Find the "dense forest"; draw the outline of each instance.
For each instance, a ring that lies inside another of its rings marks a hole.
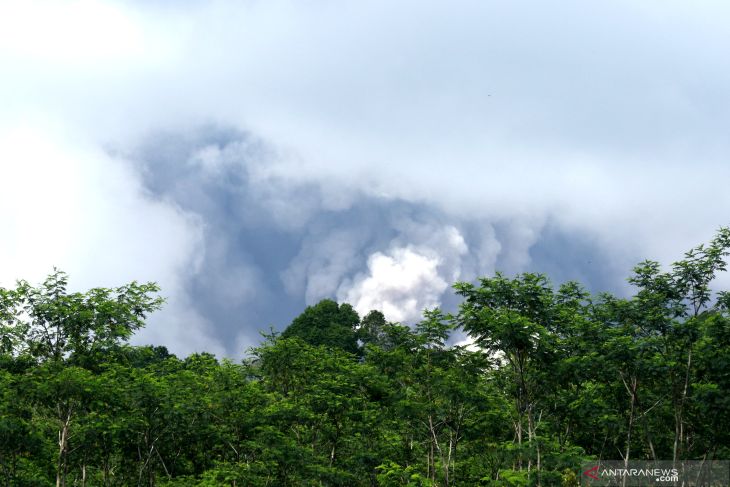
[[[388,322],[378,310],[361,317],[348,305],[326,300],[305,309],[282,333],[271,332],[239,363],[202,353],[179,359],[161,346],[130,346],[128,340],[163,303],[156,285],[133,283],[114,289],[98,288],[82,293],[68,292],[66,274],[56,270],[38,287],[21,280],[13,289],[0,288],[0,486],[476,486],[579,485],[580,465],[588,459],[730,459],[730,294],[711,289],[716,274],[725,270],[730,242],[730,229],[722,228],[711,242],[688,251],[683,259],[665,268],[650,260],[637,265],[629,279],[635,292],[629,297],[589,293],[577,282],[554,285],[543,275],[492,276],[453,286],[462,301],[453,313],[425,309],[422,321],[412,326]],[[452,344],[463,333],[471,339],[469,347]]]

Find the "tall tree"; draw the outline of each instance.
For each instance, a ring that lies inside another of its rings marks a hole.
[[[358,314],[349,304],[339,304],[332,300],[325,299],[315,305],[307,307],[302,314],[295,318],[282,334],[283,339],[297,337],[314,346],[322,345],[341,349],[354,354],[358,353],[358,346],[356,329],[360,321]]]
[[[667,379],[667,387],[670,393],[674,430],[671,453],[673,461],[678,461],[687,447],[687,428],[686,411],[690,400],[695,373],[695,351],[705,322],[722,313],[722,300],[715,300],[711,286],[718,273],[727,270],[726,256],[730,255],[730,228],[721,228],[708,245],[700,245],[687,252],[682,260],[675,262],[669,272],[662,272],[659,262],[645,261],[634,269],[634,274],[628,281],[638,287],[638,292],[631,302],[634,315],[632,320],[641,331],[644,343],[654,343],[657,349],[655,366],[661,365]]]
[[[20,280],[14,291],[1,290],[0,299],[4,349],[10,348],[13,355],[28,356],[41,365],[37,370],[44,379],[36,381],[39,405],[45,406],[57,428],[58,446],[56,477],[56,487],[65,486],[68,469],[69,443],[76,418],[90,402],[88,395],[92,376],[85,370],[71,365],[91,366],[101,359],[103,353],[129,339],[134,331],[143,326],[146,315],[160,307],[164,300],[154,294],[160,289],[154,284],[139,284],[135,282],[113,289],[95,288],[85,292],[68,293],[68,275],[56,269],[38,288]]]
[[[14,293],[13,308],[15,312],[6,317],[5,329],[12,329],[19,338],[15,353],[28,354],[41,362],[52,361],[59,363],[71,358],[82,360],[129,339],[135,331],[143,326],[145,317],[151,312],[160,308],[164,300],[156,295],[160,288],[154,283],[140,284],[134,282],[114,289],[94,288],[84,293],[68,293],[68,276],[63,271],[55,270],[39,287],[34,287],[25,281],[19,281]]]
[[[537,436],[546,408],[543,398],[556,352],[557,339],[555,334],[557,317],[556,297],[546,277],[538,274],[524,274],[512,280],[497,272],[495,278],[481,278],[479,288],[469,283],[456,283],[455,290],[466,299],[460,306],[457,321],[475,341],[496,359],[503,361],[507,367],[500,369],[510,377],[506,383],[514,400],[514,426],[517,445],[521,450],[526,439],[530,448],[534,447],[535,455],[528,455],[527,466],[528,473],[534,467],[540,476],[542,454]],[[522,468],[522,455],[518,462]]]

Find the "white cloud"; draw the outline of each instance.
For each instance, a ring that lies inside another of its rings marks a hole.
[[[454,281],[462,278],[461,259],[468,250],[465,241],[456,228],[449,226],[441,229],[430,229],[433,233],[419,245],[394,246],[386,253],[376,251],[367,258],[367,272],[358,274],[351,280],[344,280],[337,292],[337,298],[342,301],[351,303],[361,316],[374,309],[382,311],[389,320],[401,322],[412,322],[420,320],[424,309],[439,306],[442,295]]]
[[[395,248],[387,256],[378,251],[368,258],[368,275],[357,276],[354,284],[345,291],[338,292],[338,299],[351,303],[362,317],[370,310],[376,309],[382,311],[389,320],[401,322],[411,322],[419,319],[425,308],[433,308],[439,304],[441,295],[448,287],[449,283],[440,276],[437,269],[440,262],[436,257],[430,258],[415,251],[411,248]]]
[[[145,34],[138,21],[116,4],[91,0],[73,1],[24,0],[3,2],[0,6],[0,53],[13,57],[23,62],[52,63],[61,69],[78,68],[89,62],[108,64],[114,62],[129,62],[145,54]]]

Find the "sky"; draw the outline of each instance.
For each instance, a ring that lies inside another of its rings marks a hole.
[[[633,265],[648,258],[669,264],[730,222],[730,63],[730,5],[723,0],[469,1],[380,0],[94,1],[0,0],[0,286],[11,287],[17,278],[39,283],[55,266],[69,273],[73,289],[118,286],[132,280],[158,282],[168,302],[134,338],[134,342],[162,344],[181,356],[200,350],[237,358],[259,342],[261,330],[282,329],[307,306],[327,297],[352,304],[360,314],[379,308],[389,320],[416,323],[424,308],[457,306],[450,284],[502,272],[546,272],[555,283],[578,279],[592,291],[630,292],[626,280]]]

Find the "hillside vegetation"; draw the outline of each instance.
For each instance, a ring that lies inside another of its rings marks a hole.
[[[578,485],[580,464],[589,459],[730,459],[730,294],[710,289],[715,276],[726,269],[730,230],[723,227],[709,244],[697,247],[666,269],[649,260],[636,266],[629,279],[636,292],[629,298],[590,294],[577,282],[554,286],[543,274],[497,275],[453,286],[462,301],[454,315],[426,309],[421,322],[412,327],[389,322],[376,310],[361,318],[350,305],[327,300],[307,308],[283,333],[269,333],[241,364],[203,353],[179,359],[160,346],[130,346],[127,340],[162,303],[156,285],[134,283],[118,288],[69,293],[66,275],[57,270],[37,287],[22,281],[13,289],[0,289],[0,486],[469,486]],[[451,344],[466,334],[471,342],[468,348]]]

